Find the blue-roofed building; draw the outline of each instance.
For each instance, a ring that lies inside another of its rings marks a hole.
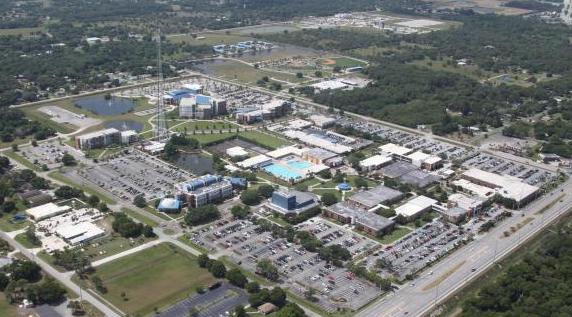
[[[187,182],[180,183],[175,185],[175,188],[179,198],[185,203],[194,208],[199,207],[226,199],[233,195],[233,187],[230,181],[225,179],[221,176],[208,174],[204,176],[199,177]]]
[[[157,208],[159,212],[172,213],[179,213],[182,207],[182,204],[180,200],[173,198],[165,198],[160,201],[160,202]]]
[[[246,189],[248,185],[246,178],[236,177],[230,177],[229,180],[234,188],[241,189]]]
[[[196,96],[196,104],[199,105],[210,105],[212,101],[210,96],[202,95],[200,94]]]
[[[293,190],[280,190],[274,192],[271,198],[264,206],[269,210],[280,214],[286,216],[296,215],[313,209],[319,207],[319,201],[317,196],[310,193]]]

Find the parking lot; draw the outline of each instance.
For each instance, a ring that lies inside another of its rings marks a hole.
[[[354,310],[358,309],[382,293],[370,282],[355,277],[344,268],[338,268],[328,264],[320,258],[318,254],[307,251],[299,245],[289,242],[285,239],[273,236],[271,232],[265,232],[260,227],[249,220],[219,220],[213,226],[203,228],[191,234],[191,241],[208,249],[216,249],[229,256],[232,260],[251,272],[255,272],[258,261],[262,259],[267,259],[272,261],[278,269],[288,288],[302,296],[307,289],[311,288],[317,290],[318,305],[328,311],[334,311],[340,307]],[[352,254],[359,254],[375,243],[367,239],[350,232],[343,233],[338,226],[324,227],[325,222],[314,223],[309,222],[308,227],[317,230],[318,237],[324,241],[326,245],[337,243],[348,247]]]
[[[439,259],[447,254],[459,245],[462,241],[468,237],[468,232],[448,223],[441,222],[440,220],[434,220],[404,237],[391,246],[386,247],[365,260],[367,267],[379,271],[382,276],[394,276],[400,279],[405,279],[407,275],[413,274]],[[378,267],[378,263],[383,263],[382,268]]]
[[[439,141],[427,138],[421,135],[417,135],[378,124],[369,122],[357,121],[346,117],[338,119],[338,124],[347,127],[351,127],[362,132],[377,135],[388,142],[395,143],[416,150],[444,157],[449,160],[461,160],[471,154],[468,150],[462,147]]]
[[[134,197],[142,194],[148,201],[174,194],[174,185],[177,183],[190,180],[193,176],[186,171],[171,165],[157,158],[136,150],[132,150],[129,154],[123,154],[88,167],[80,169],[77,172],[80,177],[125,200],[132,201]]]
[[[50,169],[62,166],[61,159],[65,153],[69,153],[77,160],[85,160],[83,153],[76,149],[67,145],[63,144],[56,140],[38,143],[38,146],[21,147],[19,154],[31,162],[40,166],[45,164]]]
[[[354,257],[369,253],[382,246],[376,241],[371,239],[357,234],[350,231],[348,227],[340,226],[318,217],[316,217],[298,225],[295,227],[299,230],[309,231],[322,241],[325,246],[334,245],[338,244],[349,250],[353,257]]]
[[[558,177],[555,173],[548,171],[539,169],[533,166],[529,166],[495,157],[485,154],[479,153],[463,163],[463,166],[467,168],[477,168],[485,171],[514,176],[521,179],[528,184],[540,187],[545,184],[554,180]]]
[[[187,317],[191,308],[195,308],[199,311],[197,315],[199,317],[226,317],[231,315],[235,308],[239,305],[243,305],[244,306],[248,304],[248,296],[244,290],[238,288],[225,283],[220,286],[212,290],[209,290],[203,294],[196,294],[176,304],[165,311],[158,314],[155,316],[166,317]]]

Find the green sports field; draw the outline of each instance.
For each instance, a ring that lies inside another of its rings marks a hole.
[[[108,291],[103,297],[127,314],[132,315],[149,315],[153,313],[155,308],[162,310],[194,293],[197,286],[207,286],[215,281],[211,274],[198,266],[196,257],[173,245],[164,243],[125,257],[98,267],[95,274],[101,278]]]

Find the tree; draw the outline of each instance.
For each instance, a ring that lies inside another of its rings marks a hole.
[[[80,198],[84,196],[83,192],[81,190],[70,187],[71,186],[64,185],[55,190],[54,194],[58,197],[63,199]]]
[[[242,273],[240,269],[235,268],[230,270],[226,272],[226,279],[232,284],[238,287],[243,288],[244,288],[248,281],[244,274]]]
[[[195,208],[190,208],[187,214],[184,219],[186,224],[194,226],[204,224],[215,220],[220,217],[220,213],[218,209],[215,205],[211,204]]]
[[[305,75],[301,72],[297,72],[296,75],[297,78],[303,78],[304,76]]]
[[[354,184],[356,188],[363,188],[367,189],[369,187],[368,182],[364,179],[360,177],[354,180]]]
[[[246,289],[248,293],[256,293],[260,291],[260,286],[257,282],[253,281],[250,281],[252,282],[248,282],[245,286],[245,290]]]
[[[272,185],[264,184],[260,186],[259,187],[257,191],[258,195],[264,198],[270,198],[272,195],[274,191],[274,187]]]
[[[88,197],[87,202],[90,206],[95,207],[99,204],[100,200],[100,198],[99,197],[95,195],[92,195]]]
[[[249,302],[251,306],[256,308],[257,307],[269,301],[270,299],[270,293],[268,289],[263,289],[259,291],[261,292],[250,294],[249,298]]]
[[[234,310],[234,317],[247,317],[248,315],[244,307],[245,306],[239,305]]]
[[[91,281],[92,281],[97,291],[102,294],[106,294],[107,293],[107,289],[104,284],[102,279],[99,276],[95,275],[91,277]]]
[[[142,234],[147,238],[152,238],[156,236],[156,234],[154,232],[153,227],[152,227],[149,225],[144,225],[143,227]]]
[[[34,282],[38,281],[41,277],[41,268],[35,263],[30,261],[24,260],[16,260],[11,264],[9,265],[6,271],[11,274],[10,276],[12,280],[19,280],[23,279],[29,282]]]
[[[306,315],[302,308],[300,308],[297,304],[293,303],[288,303],[276,313],[276,317],[305,317]]]
[[[141,223],[137,223],[130,218],[126,215],[121,213],[116,213],[118,214],[114,214],[114,219],[112,223],[112,227],[115,232],[119,233],[122,237],[129,238],[134,238],[138,237],[143,233],[144,225]]]
[[[64,153],[61,160],[63,165],[66,166],[75,166],[77,163],[75,159],[72,155],[68,153]]]
[[[277,281],[279,277],[278,269],[274,266],[270,260],[266,259],[261,259],[257,264],[257,272],[265,277],[269,280],[273,281]]]
[[[142,208],[146,207],[147,203],[147,202],[143,195],[142,194],[140,195],[135,196],[133,201],[134,205],[140,208]]]
[[[7,288],[5,287],[9,284],[10,280],[6,274],[2,272],[0,272],[0,291],[3,292]]]
[[[326,193],[322,194],[321,199],[322,203],[326,206],[330,206],[338,202],[338,198],[337,197],[334,193],[330,192],[324,192]]]
[[[283,307],[286,303],[286,293],[282,288],[278,287],[274,287],[270,293],[270,302],[279,307]]]
[[[231,208],[231,212],[232,216],[236,219],[243,219],[247,217],[250,213],[250,207],[248,206],[243,207],[239,205],[235,205]]]
[[[226,268],[222,262],[217,260],[211,260],[209,266],[209,271],[213,276],[217,278],[221,278],[225,277],[226,273]]]
[[[314,75],[319,78],[323,77],[323,73],[320,71],[315,71]]]
[[[260,198],[257,191],[255,190],[248,189],[244,191],[243,191],[241,195],[240,196],[241,201],[246,205],[256,205],[260,202]]]
[[[66,290],[60,284],[50,277],[46,277],[44,281],[35,287],[35,292],[39,302],[49,304],[56,304],[61,303],[64,299],[64,295],[66,294]]]
[[[205,268],[208,266],[210,259],[207,254],[203,253],[201,253],[198,257],[198,264],[201,268]]]
[[[33,245],[38,247],[42,245],[42,243],[40,239],[38,237],[35,232],[35,226],[31,225],[30,225],[25,232],[27,240]]]

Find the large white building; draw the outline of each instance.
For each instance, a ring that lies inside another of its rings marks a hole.
[[[412,219],[417,217],[423,213],[431,210],[433,206],[439,202],[434,199],[422,195],[416,197],[395,209],[396,213],[405,217],[408,219]]]
[[[83,150],[87,150],[91,149],[100,148],[114,144],[119,143],[121,139],[121,135],[120,131],[114,128],[111,128],[103,130],[94,132],[78,136],[75,139],[76,143],[76,147]]]
[[[536,197],[540,190],[539,187],[527,184],[520,179],[509,175],[501,175],[473,168],[468,170],[461,175],[461,179],[454,181],[453,184],[467,191],[487,199],[492,198],[496,193],[504,198],[513,200],[518,204],[522,204],[528,202]]]
[[[371,157],[370,157],[360,161],[359,166],[365,171],[369,171],[376,170],[391,163],[393,160],[391,156],[385,155],[376,155]]]
[[[32,219],[36,221],[40,221],[46,219],[65,213],[71,211],[72,207],[65,205],[59,206],[53,203],[49,203],[31,208],[26,210],[26,214]]]

